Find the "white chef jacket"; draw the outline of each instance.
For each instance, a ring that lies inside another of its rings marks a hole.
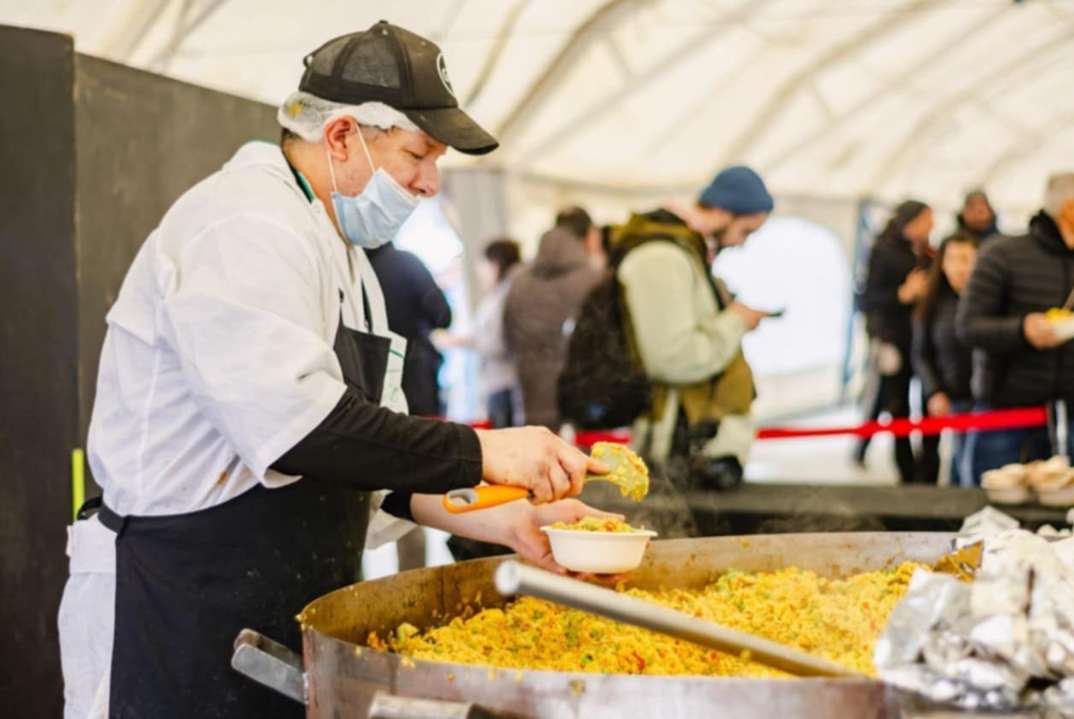
[[[383,295],[363,250],[343,242],[320,200],[307,198],[277,145],[255,142],[243,146],[222,169],[183,194],[138,252],[109,315],[88,442],[89,461],[107,503],[117,514],[144,516],[188,513],[222,504],[261,484],[279,488],[300,479],[271,470],[269,466],[314,429],[340,401],[346,387],[333,346],[341,318],[346,326],[392,339],[382,405],[405,413],[405,399],[400,387],[405,341],[388,330]],[[107,716],[115,593],[114,534],[94,518],[69,527],[68,546],[71,573],[59,614],[67,719]],[[377,493],[368,541],[370,546],[396,539],[414,526],[376,511],[383,494]]]

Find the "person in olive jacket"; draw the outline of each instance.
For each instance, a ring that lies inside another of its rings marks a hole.
[[[971,378],[972,374],[972,351],[956,334],[956,319],[959,297],[968,283],[977,257],[977,240],[971,235],[959,233],[947,238],[941,243],[929,274],[925,292],[915,311],[912,352],[914,371],[920,379],[929,416],[940,417],[972,410]],[[965,450],[965,434],[954,434],[951,470],[951,485],[972,486]]]

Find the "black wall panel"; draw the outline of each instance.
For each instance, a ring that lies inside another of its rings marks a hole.
[[[222,166],[246,140],[255,139],[279,140],[274,107],[184,83],[95,58],[78,56],[76,71],[78,101],[75,109],[78,195],[77,214],[80,285],[80,380],[83,396],[80,426],[84,437],[92,407],[98,361],[106,326],[104,320],[134,255],[173,202],[186,190]]]
[[[85,444],[107,314],[134,255],[173,201],[185,190],[220,167],[245,140],[279,138],[272,107],[74,53],[71,37],[0,26],[0,83],[6,110],[0,113],[0,715],[16,717],[61,717],[63,703],[56,620],[67,569],[65,528],[72,515],[71,450]],[[98,493],[91,483],[86,496]]]
[[[0,112],[0,414],[0,707],[0,713],[13,717],[60,717],[62,702],[55,614],[67,570],[64,528],[71,518],[70,451],[78,444],[77,361],[77,302],[74,211],[75,154],[72,39],[65,36],[0,27],[0,86],[7,110]]]

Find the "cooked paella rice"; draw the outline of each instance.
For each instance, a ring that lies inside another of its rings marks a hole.
[[[610,533],[635,533],[645,528],[636,528],[620,520],[611,518],[586,517],[574,523],[559,522],[549,525],[551,529],[574,531]]]
[[[779,672],[740,658],[525,596],[507,606],[467,612],[444,625],[423,631],[404,623],[388,636],[369,635],[369,645],[417,659],[521,669],[660,675],[781,676]],[[796,568],[754,573],[729,571],[699,590],[670,589],[659,591],[626,590],[628,594],[674,608],[720,624],[775,640],[874,676],[872,656],[876,640],[891,610],[904,594],[913,571],[924,566],[907,562],[896,568],[859,574],[835,581]]]
[[[596,442],[591,449],[591,456],[600,461],[609,463],[612,468],[610,473],[601,477],[618,485],[623,496],[628,496],[636,501],[640,501],[648,494],[649,486],[649,473],[647,465],[636,453],[627,446],[608,442]]]

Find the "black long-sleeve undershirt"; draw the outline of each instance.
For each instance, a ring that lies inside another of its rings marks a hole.
[[[439,494],[458,488],[477,486],[482,477],[482,454],[476,432],[465,425],[407,416],[369,403],[349,389],[323,421],[272,465],[273,469],[289,475],[299,475],[363,491],[392,490],[383,508],[394,516],[410,519],[410,494]]]

